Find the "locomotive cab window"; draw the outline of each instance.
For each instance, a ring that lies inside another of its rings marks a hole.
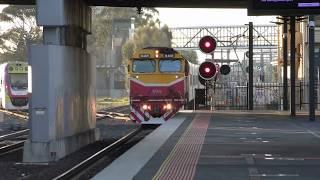
[[[11,86],[12,89],[15,90],[26,90],[28,87],[28,78],[26,73],[17,74],[15,73],[13,74],[9,74],[9,78]]]
[[[136,73],[146,73],[155,72],[156,68],[156,62],[153,60],[134,60],[133,63],[132,71]]]
[[[160,60],[159,65],[160,72],[181,72],[181,61],[176,59],[169,59],[167,60]]]

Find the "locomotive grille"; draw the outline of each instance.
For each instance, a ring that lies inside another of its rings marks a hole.
[[[160,113],[160,107],[155,107],[154,110],[155,113]]]

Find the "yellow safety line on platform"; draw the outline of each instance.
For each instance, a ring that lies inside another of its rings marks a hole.
[[[169,155],[165,160],[156,174],[153,178],[152,180],[156,180],[160,178],[158,177],[163,174],[163,172],[165,169],[169,161],[173,159],[173,157],[176,153],[178,146],[177,146],[180,142],[181,140],[182,142],[182,137],[186,135],[186,134],[190,129],[192,127],[192,123],[190,123],[190,124],[181,137],[178,142],[174,147],[170,154]]]
[[[182,135],[181,137],[161,166],[152,180],[166,179],[171,178],[176,179],[171,176],[178,176],[182,179],[192,179],[195,173],[196,164],[197,164],[208,127],[211,114],[197,114],[191,123]],[[182,154],[181,150],[185,151]],[[187,161],[183,164],[182,161]]]

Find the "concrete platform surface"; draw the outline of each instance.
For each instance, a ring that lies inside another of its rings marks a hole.
[[[127,174],[128,172],[121,164],[132,164],[132,161],[137,162],[144,158],[145,165],[139,164],[139,170],[132,173],[128,176],[118,176],[114,174],[99,174],[100,179],[117,179],[154,180],[161,179],[166,180],[170,179],[223,180],[314,180],[320,180],[320,122],[309,122],[307,117],[300,117],[293,119],[289,116],[269,114],[262,114],[206,113],[200,112],[194,113],[188,112],[181,112],[177,117],[178,120],[174,119],[167,123],[157,129],[157,133],[147,137],[149,143],[140,143],[131,150],[138,154],[133,155],[139,158],[134,159],[127,154],[125,159],[122,155],[117,161],[117,164],[112,163],[113,169],[119,174]],[[159,149],[154,153],[155,149],[151,150],[153,155],[145,159],[144,154],[155,144]],[[174,123],[176,130],[169,135],[164,129],[170,128]],[[163,144],[164,139],[157,144],[159,137],[168,137]],[[177,123],[182,116],[185,119],[178,125]],[[139,152],[133,149],[137,146],[140,148]]]
[[[122,180],[128,179],[132,179],[151,158],[175,131],[181,124],[186,119],[186,115],[178,115],[175,119],[167,123],[162,125],[161,128],[158,128],[153,132],[137,144],[106,168],[94,177],[93,180],[117,179]]]

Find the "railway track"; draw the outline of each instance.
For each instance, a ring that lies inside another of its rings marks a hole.
[[[0,112],[10,115],[20,118],[24,120],[28,120],[28,112],[26,111],[11,111],[3,109],[0,109]]]
[[[8,153],[9,152],[15,151],[20,149],[23,148],[24,142],[27,140],[23,139],[15,139],[21,136],[28,135],[29,131],[29,129],[24,129],[26,130],[19,131],[1,136],[0,137],[0,156]],[[130,117],[126,114],[120,112],[123,112],[129,109],[129,106],[119,106],[121,107],[117,107],[105,109],[98,111],[96,116],[98,121],[106,118],[110,118],[119,120],[123,120],[128,121]],[[24,111],[10,111],[2,109],[0,109],[0,113],[1,112],[20,118],[24,120],[28,120],[28,112]]]
[[[60,175],[54,178],[53,180],[60,180],[71,179],[75,177],[75,176],[80,177],[83,172],[92,166],[98,161],[112,151],[113,151],[121,146],[127,142],[143,130],[143,128],[141,127],[136,129],[124,136],[120,139],[106,147],[101,150],[90,157],[81,162],[72,168],[66,171]]]
[[[127,105],[125,106],[121,106],[109,108],[104,109],[97,111],[96,116],[97,120],[101,120],[107,118],[112,118],[112,119],[128,121],[130,120],[129,115],[129,106]],[[0,112],[10,115],[20,118],[24,120],[28,120],[28,112],[26,111],[12,111],[1,109],[0,108]]]
[[[10,152],[16,151],[22,149],[25,142],[26,137],[22,137],[28,135],[29,131],[29,129],[24,129],[26,130],[23,130],[8,134],[1,136],[0,137],[0,144],[4,146],[1,146],[0,149],[0,156],[4,155]]]
[[[90,157],[83,161],[78,164],[72,168],[66,171],[60,175],[54,178],[53,180],[62,180],[73,179],[77,179],[86,174],[88,170],[95,167],[95,165],[99,163],[101,159],[105,158],[109,155],[108,154],[113,152],[114,151],[120,152],[124,152],[130,148],[131,146],[129,147],[125,146],[126,143],[136,137],[139,134],[144,132],[142,131],[150,131],[144,135],[143,136],[143,137],[139,137],[140,139],[139,141],[148,134],[152,131],[151,130],[155,129],[155,125],[151,127],[140,127],[136,129],[124,136],[120,139],[108,146],[104,148]]]

